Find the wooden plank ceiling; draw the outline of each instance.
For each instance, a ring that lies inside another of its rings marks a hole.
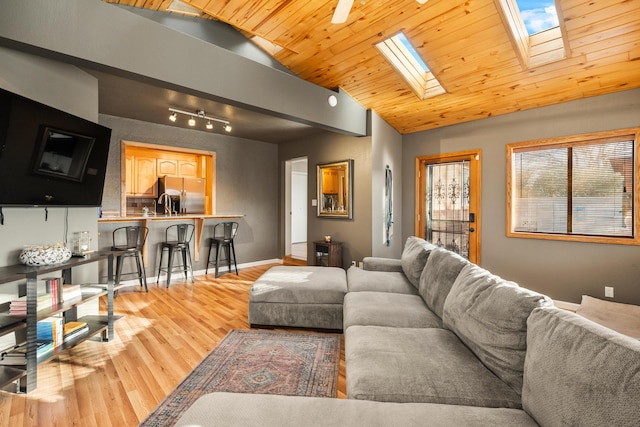
[[[424,6],[413,0],[376,0],[356,1],[345,24],[333,25],[330,21],[338,0],[182,0],[202,12],[201,17],[217,19],[228,23],[247,35],[257,35],[284,48],[274,57],[301,78],[329,89],[340,87],[366,108],[373,110],[400,133],[406,134],[502,114],[640,87],[640,0],[555,0],[569,49],[565,59],[545,65],[529,68],[522,65],[499,9],[500,0],[429,0]],[[402,30],[448,93],[422,101],[374,45]],[[166,11],[172,0],[103,0],[112,3]]]

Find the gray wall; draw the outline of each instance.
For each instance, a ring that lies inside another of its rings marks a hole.
[[[555,299],[579,303],[582,294],[603,298],[605,285],[615,287],[615,301],[640,304],[640,248],[635,246],[506,238],[506,144],[515,142],[640,126],[640,89],[631,90],[472,122],[403,136],[403,157],[404,237],[410,235],[413,231],[415,156],[461,151],[480,148],[483,154],[482,177],[482,241],[481,258],[482,266],[506,279],[513,280],[524,286],[546,294]]]
[[[402,214],[402,136],[373,112],[371,116],[372,138],[372,175],[371,179],[372,199],[371,211],[372,223],[372,230],[371,235],[372,239],[372,256],[391,258],[400,258],[404,246]],[[390,245],[386,246],[384,234],[386,218],[385,201],[385,171],[387,164],[391,170],[393,179],[392,192],[392,235]]]
[[[309,169],[308,180],[308,225],[307,232],[308,250],[307,261],[310,266],[315,262],[313,241],[321,240],[325,235],[331,235],[334,241],[343,242],[343,266],[348,267],[352,261],[360,262],[363,257],[371,255],[371,226],[372,222],[371,207],[371,153],[371,137],[353,137],[329,133],[325,133],[307,139],[279,145],[279,179],[280,195],[284,195],[284,178],[285,160],[307,156]],[[317,218],[317,207],[311,205],[311,199],[317,199],[317,164],[339,161],[348,159],[354,159],[353,219]],[[284,231],[278,233],[279,254],[284,255]],[[280,230],[284,228],[284,215],[280,214]],[[280,198],[280,212],[284,212],[285,201]]]
[[[93,77],[73,66],[0,47],[0,87],[89,120],[97,121],[98,113],[98,91],[97,80]],[[92,249],[96,248],[98,238],[97,229],[97,210],[93,208],[49,208],[48,219],[45,219],[45,210],[41,208],[3,208],[5,223],[0,226],[0,266],[20,263],[18,257],[24,245],[41,245],[67,241],[72,245],[75,232],[89,231],[92,241]],[[74,278],[80,282],[97,280],[98,265],[92,264],[74,269]],[[3,292],[12,293],[11,289],[3,288]],[[15,296],[8,294],[7,299]]]
[[[278,258],[276,242],[278,226],[278,168],[277,145],[236,138],[231,136],[144,122],[100,114],[100,124],[112,128],[112,134],[103,202],[103,210],[120,210],[121,159],[121,141],[123,140],[211,151],[216,151],[216,214],[243,214],[235,241],[237,263],[245,263]],[[204,269],[208,246],[201,248],[201,260],[194,265],[195,269]],[[215,221],[206,221],[203,246],[206,242],[206,237],[211,234]],[[156,266],[155,248],[149,251],[148,266]],[[109,235],[101,237],[102,246],[109,246]],[[109,229],[101,225],[101,230]]]
[[[180,87],[182,92],[242,106],[328,129],[362,136],[366,131],[366,110],[347,94],[342,91],[335,92],[259,63],[208,42],[175,30],[111,4],[96,0],[3,0],[0,18],[0,44],[8,45],[90,67],[115,70],[122,74],[167,88]],[[335,95],[340,103],[335,107],[330,107],[327,102],[328,95]]]

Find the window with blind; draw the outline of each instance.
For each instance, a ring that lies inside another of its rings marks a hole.
[[[508,163],[507,168],[507,236],[520,237],[630,244],[639,244],[635,196],[638,186],[636,173],[638,128],[619,131],[509,144],[507,148]]]

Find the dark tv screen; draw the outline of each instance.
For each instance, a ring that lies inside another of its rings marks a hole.
[[[111,132],[109,128],[4,90],[0,89],[0,206],[101,206]]]

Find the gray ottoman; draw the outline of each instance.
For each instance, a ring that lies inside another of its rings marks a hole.
[[[276,266],[268,270],[251,286],[250,293],[248,315],[249,324],[253,327],[295,327],[334,330],[343,330],[343,302],[347,289],[346,270],[335,267],[299,266]]]

